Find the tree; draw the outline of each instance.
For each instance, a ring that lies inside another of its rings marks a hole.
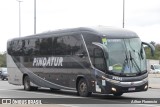
[[[0,56],[0,67],[6,67],[6,53],[1,53]]]
[[[145,47],[145,50],[147,59],[151,59],[160,60],[160,44],[155,44],[154,43],[155,43],[156,42],[152,42],[152,43],[150,42],[153,46],[153,43],[154,45],[155,46],[155,52],[154,57],[152,57],[151,52],[149,47]]]

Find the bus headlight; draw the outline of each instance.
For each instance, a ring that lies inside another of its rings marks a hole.
[[[148,85],[147,85],[143,88],[146,89],[148,88]]]
[[[112,86],[111,90],[115,92],[116,92],[116,88],[113,88]]]

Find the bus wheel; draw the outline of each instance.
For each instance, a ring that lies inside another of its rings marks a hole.
[[[24,79],[24,90],[28,91],[32,90],[32,88],[30,84],[30,80],[28,76],[25,76]]]
[[[90,96],[92,92],[89,92],[88,89],[88,85],[85,79],[81,79],[78,84],[78,94],[83,97],[85,97]]]
[[[115,93],[112,95],[116,96],[120,96],[124,93]]]

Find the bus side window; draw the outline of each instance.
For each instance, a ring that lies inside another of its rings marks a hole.
[[[40,51],[39,52],[40,52],[40,55],[52,55],[52,38],[42,38],[41,41],[37,41],[35,42],[35,46],[37,46],[37,44],[40,44]],[[37,49],[35,48],[35,49]],[[36,51],[36,50],[35,51]],[[38,50],[37,51],[38,51]]]
[[[73,35],[73,34],[69,35],[65,35],[58,37],[53,38],[53,54],[56,55],[66,55],[70,56],[71,55],[75,55],[81,53],[85,50],[83,46],[83,42],[81,41],[81,37],[77,34]]]
[[[68,36],[66,40],[68,41],[67,44],[68,42],[67,47],[68,45],[67,49],[67,52],[71,55],[76,55],[80,54],[85,53],[85,50],[83,46],[83,42],[80,35],[76,34],[74,35],[72,35]]]
[[[105,64],[104,55],[102,49],[98,48],[94,48],[93,53],[93,57],[94,55],[93,60],[93,64],[95,67],[96,68],[104,72],[105,72]]]
[[[18,56],[18,54],[16,53],[18,53],[17,49],[18,41],[16,40],[17,41],[13,41],[13,47],[12,45],[13,52],[13,56]]]
[[[52,45],[53,49],[53,54],[56,55],[66,55],[66,49],[65,40],[65,36],[59,36],[61,37],[57,37],[53,38],[53,45],[52,43],[53,47]]]

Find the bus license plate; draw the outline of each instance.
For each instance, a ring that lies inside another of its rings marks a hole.
[[[131,87],[133,88],[128,88],[128,91],[135,91],[135,87]]]

